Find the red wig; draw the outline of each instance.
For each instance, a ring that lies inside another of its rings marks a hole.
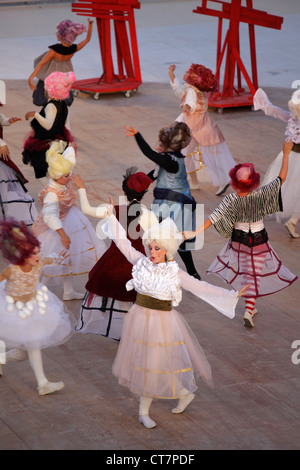
[[[251,191],[255,189],[259,186],[260,182],[260,173],[256,172],[252,163],[245,163],[243,164],[239,164],[235,165],[235,167],[230,170],[229,175],[231,179],[230,183],[233,188],[238,191]]]
[[[25,264],[26,260],[32,253],[36,247],[40,247],[40,242],[31,232],[24,222],[20,222],[12,218],[0,219],[0,247],[3,257],[10,263],[18,265],[22,265]]]
[[[186,71],[183,78],[185,82],[193,86],[199,90],[203,92],[217,91],[218,87],[218,82],[211,70],[207,68],[203,65],[195,64],[191,64],[190,68]]]

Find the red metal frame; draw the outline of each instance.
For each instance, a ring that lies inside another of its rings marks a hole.
[[[202,5],[193,10],[194,13],[203,14],[211,16],[218,17],[217,57],[215,74],[219,85],[217,92],[208,93],[208,101],[210,106],[221,108],[243,106],[252,106],[253,102],[253,96],[258,87],[255,38],[254,25],[277,29],[281,29],[283,18],[278,16],[271,15],[263,11],[253,9],[253,0],[246,0],[246,6],[242,6],[242,0],[233,0],[229,3],[225,1],[217,0],[202,0]],[[248,23],[252,76],[252,81],[244,65],[240,55],[239,23]],[[229,26],[222,46],[222,24],[224,19],[229,20]],[[224,79],[222,89],[220,86],[220,72],[225,53],[226,52]],[[207,7],[208,1],[220,4],[222,8],[221,10],[215,10]],[[242,74],[248,86],[249,92],[245,91],[241,84],[241,78]],[[235,70],[237,75],[237,87],[234,86]]]
[[[73,88],[79,90],[90,92],[98,95],[101,93],[108,93],[135,90],[142,84],[137,41],[133,8],[140,8],[140,2],[136,0],[83,0],[80,2],[72,3],[72,11],[79,15],[92,17],[96,18],[103,72],[99,78],[94,78],[76,81]],[[115,68],[113,61],[111,38],[113,24],[115,36],[117,64]]]

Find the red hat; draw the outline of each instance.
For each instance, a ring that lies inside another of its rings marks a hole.
[[[207,68],[203,65],[195,64],[191,64],[190,68],[185,73],[183,78],[185,82],[193,86],[199,90],[205,92],[212,91],[216,91],[218,88],[218,82],[211,70]]]
[[[126,182],[128,188],[137,192],[138,193],[140,193],[147,190],[153,181],[148,175],[142,172],[138,172],[129,176]]]
[[[236,190],[243,191],[250,191],[257,188],[260,183],[260,173],[256,172],[252,163],[245,163],[243,164],[239,164],[235,165],[235,167],[230,170],[229,175],[231,179],[230,183],[232,187]]]

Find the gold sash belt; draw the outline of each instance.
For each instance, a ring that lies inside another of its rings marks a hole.
[[[137,293],[135,304],[150,309],[166,311],[170,311],[172,310],[171,301],[169,300],[164,300],[153,298],[153,297]]]

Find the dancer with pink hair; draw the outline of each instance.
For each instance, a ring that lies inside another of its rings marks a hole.
[[[79,23],[75,23],[68,19],[62,21],[57,25],[56,32],[57,38],[60,43],[49,46],[50,50],[37,57],[34,61],[34,69],[28,80],[29,86],[33,93],[33,103],[38,106],[43,106],[47,103],[47,99],[44,88],[44,82],[47,76],[56,71],[65,73],[74,71],[71,60],[74,54],[79,51],[90,41],[92,32],[93,20],[88,19],[88,31],[85,39],[78,44],[73,44],[77,37],[79,35],[86,31],[86,25]],[[66,99],[68,107],[72,104],[74,98],[72,92]],[[35,86],[33,80],[36,76],[38,78],[38,82]]]
[[[25,116],[26,120],[34,118],[30,124],[33,129],[25,141],[23,154],[23,163],[32,165],[37,179],[46,177],[48,166],[46,161],[45,154],[54,140],[62,140],[68,143],[75,141],[66,125],[68,113],[68,108],[65,99],[69,96],[72,86],[76,79],[74,72],[62,73],[64,72],[54,72],[45,79],[45,89],[48,96],[48,101],[39,113],[33,111],[27,112]]]
[[[290,140],[283,144],[283,153],[282,164],[278,176],[267,185],[260,187],[260,174],[255,171],[253,163],[237,164],[229,173],[231,179],[230,184],[236,192],[227,195],[202,225],[195,231],[183,233],[186,239],[194,237],[213,225],[220,235],[230,239],[206,271],[210,274],[214,273],[237,290],[242,286],[249,285],[245,298],[244,327],[254,327],[253,317],[258,313],[255,307],[256,299],[279,291],[291,285],[298,278],[285,267],[271,246],[268,240],[268,235],[263,223],[263,218],[267,215],[282,211],[281,186],[286,179],[288,170],[289,157],[293,144]]]

